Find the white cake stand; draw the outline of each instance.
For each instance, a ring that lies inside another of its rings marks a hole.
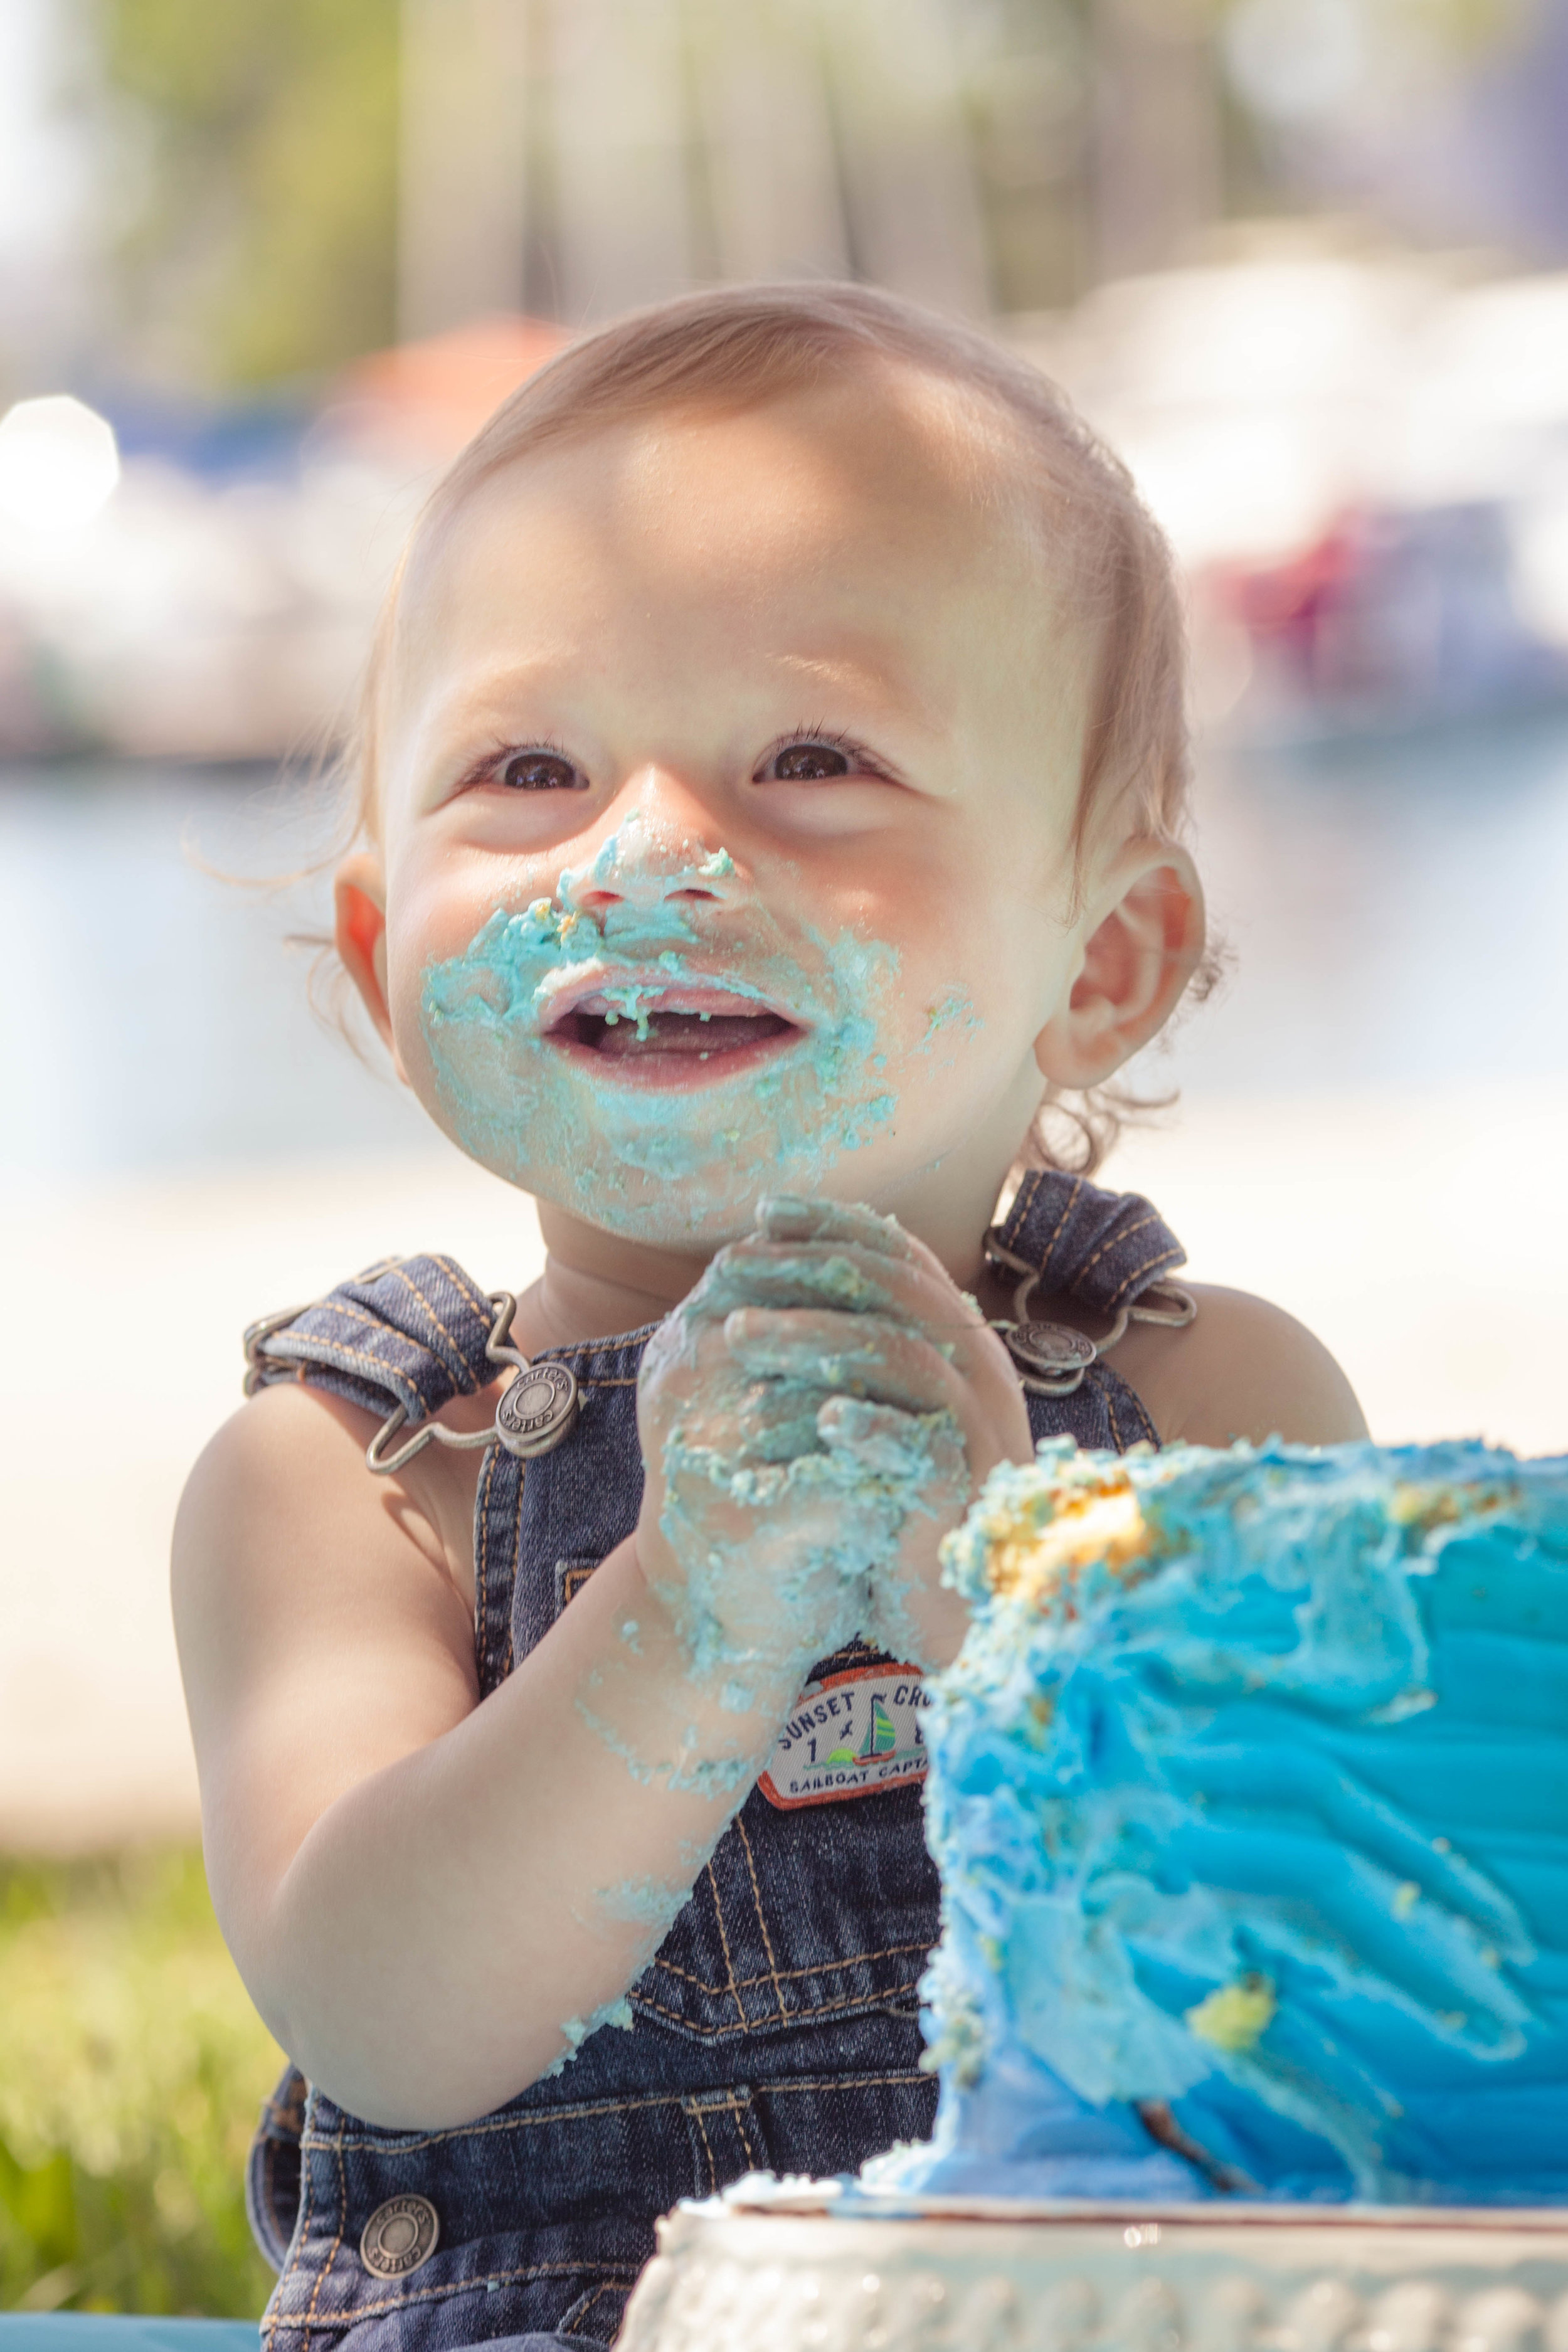
[[[878,2200],[823,2184],[752,2176],[715,2200],[683,2204],[659,2224],[658,2251],[631,2298],[616,2352],[1568,2352],[1568,2209],[1506,2210],[1210,2204],[1164,2207],[948,2198]]]

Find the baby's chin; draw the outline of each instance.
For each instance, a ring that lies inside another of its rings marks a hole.
[[[575,1219],[619,1239],[685,1255],[706,1256],[753,1232],[758,1201],[770,1194],[808,1189],[816,1197],[862,1199],[861,1186],[833,1186],[819,1176],[791,1182],[788,1171],[760,1161],[753,1167],[728,1166],[663,1181],[618,1170],[604,1171],[601,1181],[567,1181],[564,1171],[554,1167],[512,1173],[493,1169],[532,1196],[565,1211]]]
[[[881,1171],[870,1163],[881,1154],[858,1155],[826,1171],[806,1154],[783,1159],[773,1152],[740,1153],[719,1159],[710,1166],[664,1177],[608,1163],[568,1168],[558,1162],[531,1167],[525,1160],[480,1149],[454,1134],[465,1155],[521,1192],[617,1239],[690,1256],[706,1256],[753,1233],[758,1202],[785,1192],[855,1204],[876,1199]]]

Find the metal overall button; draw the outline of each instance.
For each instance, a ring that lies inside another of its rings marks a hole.
[[[501,1395],[492,1428],[468,1432],[454,1432],[435,1419],[425,1423],[392,1452],[387,1447],[407,1423],[407,1409],[399,1404],[380,1428],[364,1454],[367,1466],[379,1475],[395,1472],[432,1441],[457,1449],[478,1448],[497,1441],[513,1454],[531,1458],[550,1452],[568,1435],[576,1420],[580,1403],[579,1382],[568,1365],[552,1360],[534,1365],[508,1341],[517,1305],[515,1295],[500,1292],[489,1295],[495,1318],[485,1348],[489,1361],[515,1366],[517,1375]]]
[[[1097,1340],[1070,1326],[1030,1317],[1030,1301],[1043,1279],[1042,1272],[1006,1248],[998,1227],[989,1229],[984,1248],[991,1267],[1017,1275],[1013,1317],[991,1319],[1009,1351],[1026,1390],[1059,1398],[1079,1390],[1089,1367],[1113,1349],[1134,1320],[1171,1328],[1182,1328],[1194,1318],[1197,1309],[1192,1295],[1176,1283],[1160,1279],[1147,1285],[1135,1302],[1117,1309],[1111,1328]]]
[[[439,2238],[439,2220],[431,2200],[416,2193],[405,2193],[384,2201],[372,2214],[360,2239],[360,2256],[365,2268],[381,2279],[403,2279],[420,2268],[435,2252]]]
[[[502,1445],[518,1456],[531,1457],[549,1451],[567,1433],[577,1415],[579,1399],[578,1383],[568,1365],[552,1360],[532,1364],[519,1372],[500,1399],[495,1418],[495,1435]]]
[[[1083,1333],[1068,1326],[1054,1322],[1031,1320],[1017,1324],[1005,1334],[1005,1343],[1016,1362],[1026,1370],[1044,1374],[1082,1373],[1092,1363],[1098,1351],[1095,1343]]]

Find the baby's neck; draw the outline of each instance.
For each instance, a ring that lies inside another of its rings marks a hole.
[[[633,1331],[660,1321],[695,1286],[709,1261],[707,1255],[669,1250],[615,1236],[542,1200],[537,1208],[546,1255],[543,1273],[520,1301],[515,1328],[518,1339],[527,1353]],[[921,1219],[922,1233],[963,1288],[975,1288],[984,1276],[979,1243],[984,1222],[984,1213],[971,1202],[946,1219],[952,1232],[941,1231],[942,1220]]]
[[[612,1236],[542,1200],[538,1213],[547,1255],[542,1276],[520,1303],[517,1328],[526,1351],[626,1332],[660,1320],[694,1286],[707,1264],[707,1257],[656,1248]]]

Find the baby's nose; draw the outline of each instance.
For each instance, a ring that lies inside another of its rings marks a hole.
[[[658,825],[635,810],[607,836],[587,868],[563,872],[558,896],[568,908],[590,909],[617,903],[651,908],[671,901],[723,901],[731,897],[734,863],[723,847],[707,844],[700,835]]]

